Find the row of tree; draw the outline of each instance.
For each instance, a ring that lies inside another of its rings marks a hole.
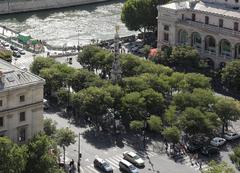
[[[180,132],[183,131],[190,136],[203,134],[207,136],[210,136],[219,131],[220,125],[222,125],[222,133],[228,126],[228,122],[237,120],[240,116],[240,109],[238,104],[233,100],[225,99],[216,96],[211,89],[210,78],[200,74],[194,73],[185,73],[175,72],[171,69],[162,65],[156,64],[150,61],[146,61],[138,57],[132,55],[126,54],[121,55],[122,74],[123,80],[116,85],[112,85],[108,78],[110,71],[110,61],[105,61],[105,58],[113,57],[111,53],[107,51],[94,46],[86,46],[79,55],[78,60],[84,68],[76,70],[64,64],[60,64],[51,59],[43,58],[36,58],[31,67],[32,72],[41,76],[46,79],[46,93],[51,93],[55,92],[58,99],[58,103],[65,107],[71,105],[73,109],[73,117],[77,123],[81,117],[90,118],[93,123],[97,126],[104,126],[105,120],[113,117],[112,113],[121,118],[126,127],[130,127],[137,131],[141,131],[144,126],[144,121],[147,117],[148,129],[159,133],[163,133],[168,140],[171,137],[172,141],[177,141],[180,137]],[[170,136],[178,136],[176,139]],[[96,73],[100,74],[100,78]]]

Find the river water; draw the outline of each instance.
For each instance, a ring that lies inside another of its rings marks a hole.
[[[93,39],[97,40],[102,40],[109,39],[114,37],[115,28],[116,24],[120,26],[120,30],[119,32],[120,36],[124,36],[134,34],[137,32],[132,32],[128,30],[120,20],[121,9],[123,5],[123,1],[121,0],[117,1],[113,0],[109,2],[88,5],[66,8],[61,9],[32,12],[16,14],[12,14],[0,16],[0,24],[4,25],[13,29],[17,31],[22,32],[29,34],[34,38],[47,41],[49,44],[57,46],[67,45],[70,46],[78,44],[78,40],[81,45],[87,44]]]

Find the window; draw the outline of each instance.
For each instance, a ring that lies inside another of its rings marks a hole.
[[[239,23],[238,22],[234,22],[234,31],[238,31],[239,29]]]
[[[192,17],[192,21],[195,21],[196,17],[196,16],[193,12]]]
[[[0,117],[0,127],[3,127],[4,123],[4,121],[3,117]]]
[[[223,19],[219,19],[219,27],[223,27]]]
[[[182,14],[182,20],[184,20],[185,16],[184,18],[184,14]]]
[[[22,95],[20,97],[20,102],[24,102],[25,101],[25,97],[26,96]]]
[[[167,41],[168,43],[169,39],[169,34],[168,33],[164,33],[164,41]]]
[[[239,1],[240,0],[235,0],[235,3],[238,3]]]
[[[164,29],[165,31],[169,31],[169,26],[168,25],[164,25]]]
[[[25,112],[20,112],[20,122],[25,121]]]
[[[205,16],[205,24],[209,24],[209,17],[207,16]]]
[[[25,128],[21,128],[18,132],[18,141],[21,142],[25,141],[26,139],[26,129]]]
[[[3,101],[1,99],[0,101],[0,107],[4,106],[3,105]]]

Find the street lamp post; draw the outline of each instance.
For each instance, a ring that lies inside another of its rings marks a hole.
[[[81,173],[80,164],[81,157],[82,155],[81,156],[80,145],[80,135],[81,135],[79,132],[78,139],[79,137],[78,142],[78,173]]]

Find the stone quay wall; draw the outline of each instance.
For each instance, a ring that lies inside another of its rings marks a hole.
[[[103,2],[108,1],[110,0],[0,0],[0,14],[5,14],[16,13],[32,11],[42,10],[60,8],[74,6],[87,4]]]

